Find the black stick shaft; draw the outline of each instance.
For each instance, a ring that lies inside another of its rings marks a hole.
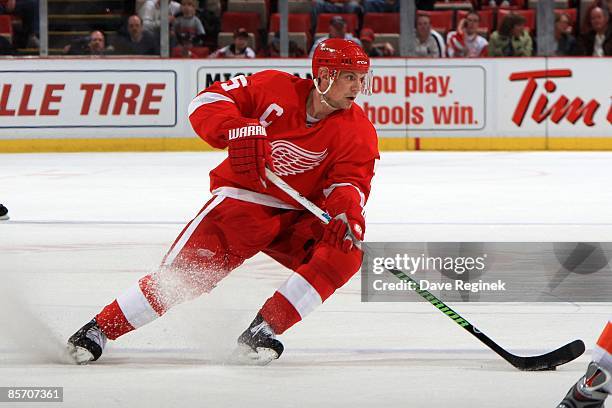
[[[390,268],[386,269],[401,280],[413,283],[415,292],[433,305],[452,320],[471,334],[512,365],[521,370],[532,371],[553,369],[557,366],[573,360],[581,355],[585,349],[584,343],[580,340],[576,340],[553,351],[543,355],[524,357],[515,355],[507,351],[439,299],[428,291],[420,288],[417,282],[413,278],[398,270]]]

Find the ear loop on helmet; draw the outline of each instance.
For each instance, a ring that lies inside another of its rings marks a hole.
[[[318,78],[313,78],[313,80],[315,87],[317,91],[320,95],[324,95],[330,90],[332,85],[336,78],[337,72],[337,70],[334,70],[330,72],[329,77],[330,82],[326,90],[325,91],[321,91],[318,84]]]
[[[339,109],[339,107],[335,106],[334,106],[324,97],[331,88],[337,76],[338,72],[337,70],[334,70],[330,72],[329,79],[330,82],[326,90],[322,92],[319,88],[318,83],[318,78],[313,78],[313,81],[316,89],[320,96],[320,101],[324,104],[333,109]]]

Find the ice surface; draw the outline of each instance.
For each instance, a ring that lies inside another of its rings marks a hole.
[[[121,154],[72,154],[0,155],[0,201],[9,207],[11,220],[0,224],[0,386],[64,386],[64,407],[165,407],[177,405],[207,407],[466,407],[529,408],[554,406],[587,366],[588,355],[553,372],[525,373],[516,371],[430,305],[422,303],[360,303],[359,277],[353,279],[324,305],[281,337],[286,349],[281,359],[266,367],[243,367],[224,364],[238,336],[264,301],[290,273],[264,256],[256,256],[230,275],[211,294],[179,306],[155,322],[110,344],[98,364],[76,367],[63,362],[63,341],[136,279],[154,269],[181,228],[208,199],[208,171],[223,158],[223,153],[125,153]],[[612,153],[406,153],[383,153],[368,208],[368,241],[612,241],[612,191],[608,186],[612,168]],[[461,304],[454,308],[491,337],[517,355],[545,352],[580,337],[591,348],[610,313],[610,304]]]

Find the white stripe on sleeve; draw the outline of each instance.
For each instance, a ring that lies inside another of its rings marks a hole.
[[[222,101],[233,103],[236,103],[232,99],[224,95],[218,93],[212,92],[204,92],[193,99],[190,104],[188,110],[188,116],[190,116],[200,107],[206,104]]]

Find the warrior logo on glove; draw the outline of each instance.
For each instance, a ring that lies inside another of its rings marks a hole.
[[[243,128],[231,129],[228,133],[228,140],[238,139],[239,138],[253,136],[266,136],[266,132],[263,126],[257,125],[250,125],[252,126],[241,127]]]

